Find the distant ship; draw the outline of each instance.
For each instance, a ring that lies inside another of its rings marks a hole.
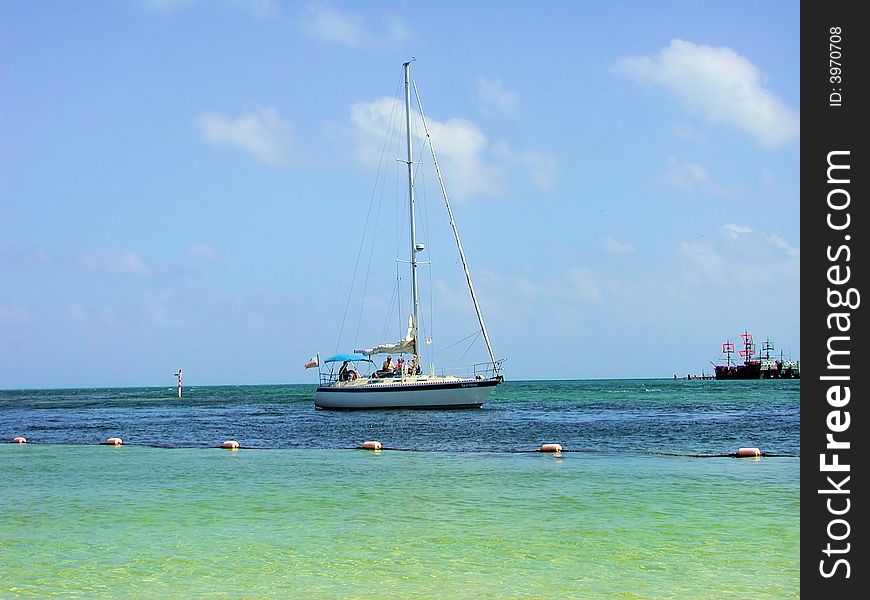
[[[800,379],[800,361],[785,360],[781,354],[779,359],[770,356],[775,347],[768,338],[762,345],[763,356],[756,357],[755,343],[751,334],[745,332],[740,336],[743,342],[743,349],[736,352],[743,360],[743,364],[732,361],[732,356],[735,352],[734,344],[727,340],[722,346],[722,353],[726,356],[724,365],[714,365],[715,373],[715,379]]]

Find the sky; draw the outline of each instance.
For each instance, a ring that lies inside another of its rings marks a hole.
[[[704,1],[520,2],[284,2],[276,0],[142,0],[66,3],[0,2],[0,389],[175,385],[174,371],[183,367],[186,385],[316,383],[316,370],[302,369],[307,359],[399,340],[408,321],[408,258],[404,149],[389,124],[404,62],[413,58],[412,69],[492,343],[508,380],[661,377],[711,372],[725,341],[748,331],[794,359],[800,359],[799,116],[799,6],[797,2]],[[421,326],[432,342],[424,361],[442,369],[487,360],[443,206],[429,156],[420,152],[419,117],[415,117],[419,238],[427,245],[420,268]]]

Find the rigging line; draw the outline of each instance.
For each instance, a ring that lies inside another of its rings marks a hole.
[[[396,269],[394,286],[389,305],[385,318],[380,340],[387,340],[391,320],[393,317],[393,309],[395,308],[399,324],[399,329],[401,334],[401,323],[402,307],[400,263],[395,259],[394,264]],[[400,196],[401,164],[396,161],[394,175],[394,195],[396,203],[393,212],[395,219],[395,226],[394,255],[398,257],[398,250],[400,242],[400,214],[402,214],[402,206]],[[396,154],[400,153],[400,140],[398,136],[395,137]],[[394,98],[393,112],[398,105],[398,98]]]
[[[369,249],[369,256],[357,321],[356,331],[354,337],[354,346],[358,344],[360,327],[363,319],[363,311],[365,307],[367,288],[371,273],[371,267],[374,255],[375,244],[377,239],[377,233],[380,221],[380,213],[384,203],[385,185],[379,186],[380,192],[380,198],[377,205],[374,228]],[[396,110],[397,103],[394,98],[393,106],[388,126],[388,137],[391,131],[394,135],[397,129],[395,123],[397,111]],[[382,161],[386,150],[382,149],[381,161]],[[398,85],[396,94],[398,97]],[[384,176],[386,179],[386,169]]]
[[[425,243],[429,243],[431,239],[428,215],[428,197],[426,185],[426,171],[422,169],[422,156],[424,148],[422,143],[420,146],[420,159],[417,163],[418,165],[418,171],[415,175],[415,189],[417,186],[417,182],[420,181],[420,192],[419,196],[423,205],[422,216],[423,225],[425,233]]]
[[[402,176],[400,163],[396,162],[396,167],[396,234],[396,240],[395,251],[396,260],[395,264],[396,268],[396,279],[398,288],[397,299],[397,315],[399,336],[401,337],[402,333],[402,316],[404,312],[402,305],[401,284],[402,279],[400,269],[400,264],[398,260],[402,225],[404,223],[405,207],[401,197],[400,182]],[[397,155],[400,150],[398,147],[400,143],[397,138]]]
[[[425,124],[422,120],[422,109],[413,120],[414,133],[417,139],[422,141],[417,148],[417,159],[414,166],[414,180],[415,190],[419,189],[420,193],[416,196],[423,206],[421,213],[425,235],[425,244],[429,247],[432,239],[430,231],[430,226],[428,216],[428,197],[426,185],[426,172],[423,167],[424,163],[423,159],[426,151],[425,144],[426,139],[425,135],[421,135],[420,127],[423,123],[425,134]],[[434,306],[432,288],[432,271],[431,248],[429,248],[429,267],[428,271],[429,287],[428,319],[429,323],[429,337],[434,336]],[[423,326],[425,322],[425,311],[418,326],[417,337],[425,340],[426,336],[420,333],[427,330]],[[420,344],[418,343],[417,350],[421,365],[423,362],[423,358]],[[427,352],[429,361],[434,355],[431,346]],[[424,349],[427,344],[423,344]]]
[[[459,359],[459,361],[462,361],[471,349],[474,344],[477,340],[477,339],[482,332],[478,331],[474,338],[470,343],[466,350],[463,354]]]
[[[391,295],[385,320],[380,339],[383,340],[387,340],[387,333],[394,308],[396,304],[395,300],[397,297],[399,290],[399,279],[397,278]]]
[[[434,348],[431,345],[435,335],[434,323],[433,272],[434,267],[431,249],[431,241],[430,228],[428,216],[428,199],[426,198],[423,203],[424,225],[428,247],[428,266],[427,270],[428,286],[428,320],[429,344],[428,353],[431,359],[431,353]],[[425,174],[422,179],[425,190]],[[424,335],[424,347],[427,346]]]
[[[463,338],[460,340],[443,348],[437,352],[433,352],[433,355],[447,350],[462,343],[470,338],[478,336],[481,332],[478,330]]]
[[[430,341],[429,345],[430,347],[429,353],[431,358],[434,348],[435,331],[434,330],[434,311],[433,306],[434,306],[432,289],[433,291],[432,278],[432,266],[430,263],[430,268],[428,269],[429,277],[429,302],[430,316],[429,314],[430,325],[429,329],[430,333],[429,337]],[[426,345],[424,339],[424,346]],[[430,262],[431,260],[431,254],[430,256]]]
[[[363,288],[353,345],[356,346],[359,338],[359,332],[365,304],[368,283],[370,278],[372,259],[373,261],[374,250],[382,203],[382,197],[377,206],[377,210],[375,216],[374,228],[372,234],[371,244],[369,250],[369,256]]]
[[[365,220],[363,234],[356,259],[351,283],[342,319],[337,343],[335,351],[337,353],[341,345],[341,340],[354,287],[362,251],[364,244],[371,212],[383,165],[383,161],[393,118],[392,113],[388,125],[388,130],[382,148],[375,181],[373,186],[369,205]],[[393,114],[395,110],[396,103],[395,99],[398,95],[401,84],[397,84],[396,91],[394,97]]]
[[[423,205],[422,218],[425,234],[428,253],[428,291],[429,299],[428,303],[429,337],[430,340],[434,339],[434,310],[433,289],[432,278],[433,264],[431,250],[431,243],[430,226],[428,216],[428,197],[426,185],[426,173],[424,169],[421,173]],[[431,341],[427,352],[431,361],[432,352]],[[424,347],[428,345],[425,342],[426,336],[423,336],[424,341]]]
[[[395,236],[394,257],[396,272],[396,290],[395,317],[390,307],[390,317],[397,319],[392,325],[397,327],[397,338],[403,338],[403,317],[404,313],[402,291],[402,284],[403,280],[399,252],[404,240],[403,231],[406,208],[404,197],[405,174],[403,172],[405,165],[400,158],[403,144],[402,136],[397,134],[400,127],[396,127],[397,133],[394,139],[394,149],[396,158],[394,175],[395,189],[395,206],[394,210]],[[394,102],[394,110],[401,108],[398,92]],[[388,319],[385,323],[385,331],[389,328],[390,324]],[[392,336],[385,333],[383,339],[391,338]],[[401,79],[404,80],[404,72]]]
[[[431,237],[429,232],[428,213],[428,197],[426,185],[426,171],[422,167],[423,163],[422,159],[425,149],[421,143],[418,150],[419,160],[415,161],[416,169],[414,181],[415,185],[417,204],[422,204],[422,209],[419,213],[425,234],[423,241],[428,249]],[[431,252],[428,261],[430,269],[428,269],[429,277],[429,297],[430,301],[428,305],[429,319],[430,330],[425,327],[426,321],[426,310],[420,317],[421,321],[418,325],[417,337],[418,341],[426,338],[425,331],[431,331],[431,321],[433,307],[431,293]],[[417,351],[422,363],[422,347],[418,342],[417,347]],[[416,125],[415,120],[415,132],[417,132]]]
[[[403,215],[403,208],[400,202],[400,196],[401,192],[400,188],[401,168],[399,162],[396,163],[395,180],[395,195],[396,203],[394,211],[396,217],[395,222],[395,239],[394,252],[396,257],[398,257],[399,249],[400,245],[401,231],[400,215]],[[397,139],[396,144],[396,155],[398,156],[400,152],[399,143]]]

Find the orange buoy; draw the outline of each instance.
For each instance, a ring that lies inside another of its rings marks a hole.
[[[561,445],[557,443],[550,443],[542,445],[539,451],[542,452],[546,452],[561,453],[562,449]]]
[[[240,446],[239,442],[232,440],[227,440],[229,441],[224,441],[221,446],[221,448],[235,450],[239,450]]]
[[[122,445],[123,442],[121,438],[116,437],[112,437],[107,439],[104,443],[104,445],[111,445],[118,446]]]
[[[738,457],[760,457],[763,453],[757,448],[738,448],[736,455]]]
[[[375,450],[382,450],[382,444],[378,441],[366,441],[358,448],[362,449]]]
[[[24,437],[18,436],[20,437],[16,437],[13,439],[13,443],[23,444],[27,443],[27,439]]]

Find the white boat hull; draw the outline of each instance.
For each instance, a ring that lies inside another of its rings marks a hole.
[[[316,408],[333,409],[411,408],[473,408],[480,407],[501,378],[477,379],[460,379],[452,378],[448,380],[413,380],[386,384],[383,380],[374,383],[368,382],[340,383],[318,387],[315,396],[315,404]]]

